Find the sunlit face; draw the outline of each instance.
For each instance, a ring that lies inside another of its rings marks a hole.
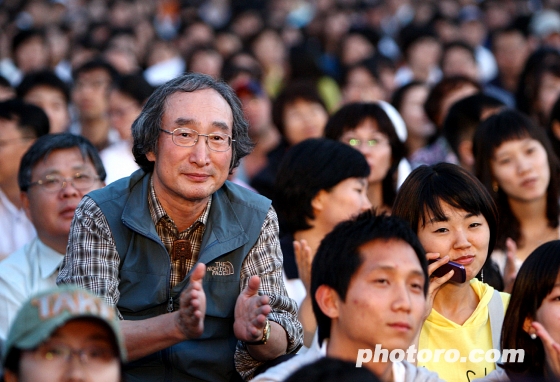
[[[71,320],[53,333],[40,347],[53,347],[65,346],[75,351],[90,348],[101,349],[105,352],[110,352],[115,355],[112,359],[102,362],[92,362],[88,363],[81,361],[75,353],[69,359],[64,361],[43,359],[40,355],[40,350],[23,351],[20,360],[19,374],[16,379],[10,379],[10,381],[29,382],[56,382],[65,381],[102,382],[115,382],[120,381],[120,363],[110,330],[102,324],[92,320]]]
[[[490,160],[490,166],[492,174],[499,186],[510,199],[522,201],[530,201],[542,198],[546,198],[547,189],[550,181],[550,169],[547,154],[545,149],[539,141],[531,138],[526,138],[522,139],[516,139],[504,142],[499,147],[495,149],[493,157]]]
[[[558,276],[555,285],[551,292],[544,298],[535,316],[535,320],[544,326],[544,327],[556,342],[560,342],[560,276]]]
[[[108,110],[108,91],[111,80],[110,74],[106,70],[99,68],[80,73],[75,81],[73,92],[73,100],[80,113],[80,118],[98,118],[104,116]]]
[[[68,128],[70,121],[70,117],[67,102],[62,92],[55,88],[41,85],[33,88],[25,95],[24,100],[25,101],[40,107],[44,110],[48,117],[50,126],[49,133],[58,133],[65,132]]]
[[[429,90],[427,86],[421,85],[419,86],[415,86],[409,89],[404,96],[401,109],[399,111],[405,122],[409,136],[426,138],[432,135],[435,131],[435,126],[428,119],[423,106],[427,98]]]
[[[42,241],[53,248],[65,248],[67,243],[71,224],[77,205],[85,194],[103,186],[102,181],[96,179],[88,189],[78,189],[67,183],[65,187],[53,192],[47,192],[41,185],[32,185],[22,196],[23,206],[28,216],[34,225]],[[41,160],[32,168],[31,183],[53,176],[58,176],[68,179],[73,177],[78,173],[96,178],[97,173],[93,164],[89,158],[84,159],[78,147],[52,151],[47,157]]]
[[[390,352],[395,349],[407,349],[411,344],[422,323],[422,317],[425,307],[425,297],[423,291],[425,277],[416,253],[408,243],[400,240],[391,239],[387,241],[375,240],[365,244],[358,249],[363,263],[352,277],[344,301],[337,297],[337,307],[332,314],[327,314],[332,317],[331,339],[337,338],[339,347],[343,348],[346,354],[355,361],[357,349],[373,349],[379,344]]]
[[[387,135],[379,131],[377,122],[372,119],[366,119],[358,125],[355,129],[345,132],[341,137],[340,141],[346,144],[350,144],[353,139],[359,140],[361,144],[353,147],[359,150],[365,156],[370,168],[370,174],[368,180],[370,184],[378,183],[382,182],[390,168],[392,163],[392,150]],[[367,142],[375,139],[378,143],[371,147]]]
[[[117,90],[113,90],[110,94],[109,101],[109,114],[111,125],[116,129],[123,140],[130,140],[132,135],[131,126],[140,113],[142,108],[136,100],[124,94]]]
[[[356,67],[347,74],[346,84],[342,90],[345,103],[356,102],[374,102],[379,100],[383,100],[387,97],[382,86],[373,76],[368,70],[362,67]]]
[[[303,99],[298,99],[285,106],[283,115],[284,117],[284,134],[291,146],[301,142],[306,139],[311,138],[318,138],[322,136],[328,117],[328,113],[321,104]]]
[[[465,267],[466,271],[467,280],[470,280],[478,274],[487,258],[490,238],[490,228],[487,221],[483,215],[474,215],[464,210],[455,208],[444,202],[440,202],[445,218],[442,222],[429,215],[423,227],[420,221],[418,229],[418,236],[426,252],[433,253],[439,253],[441,258],[448,255],[451,261],[457,262]]]
[[[200,137],[197,143],[191,147],[181,147],[174,144],[171,135],[161,132],[159,137],[156,153],[152,152],[147,154],[147,159],[155,162],[153,177],[156,193],[162,204],[207,201],[208,197],[221,187],[227,179],[232,158],[232,148],[224,152],[211,151],[206,144],[206,137]],[[232,136],[233,116],[231,108],[225,99],[215,89],[205,89],[192,92],[177,92],[168,97],[161,124],[161,128],[170,132],[178,128],[187,128],[195,130],[200,134],[223,133]]]
[[[330,231],[339,223],[343,221],[351,218],[371,208],[371,204],[367,196],[367,189],[368,187],[366,178],[347,178],[339,183],[328,191],[324,190],[320,191],[321,205],[321,212],[315,211],[316,220],[321,220],[322,225]]]
[[[442,63],[442,73],[447,77],[458,75],[462,75],[477,81],[479,80],[479,74],[477,64],[473,56],[466,49],[459,47],[449,49],[445,54]]]
[[[31,38],[21,45],[18,48],[14,54],[14,58],[17,66],[24,73],[29,73],[33,71],[44,69],[48,66],[49,56],[49,51],[42,38],[37,36]]]

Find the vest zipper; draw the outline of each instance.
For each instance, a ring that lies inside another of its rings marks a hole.
[[[173,297],[171,296],[169,296],[169,299],[167,309],[168,313],[174,312],[173,311]]]

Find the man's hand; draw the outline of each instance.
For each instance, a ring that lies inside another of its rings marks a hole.
[[[271,310],[269,303],[269,297],[264,295],[259,297],[258,292],[260,284],[260,278],[257,276],[252,276],[249,280],[247,287],[243,290],[236,301],[235,312],[234,333],[237,339],[246,342],[252,342],[262,340],[266,319]]]
[[[204,264],[198,263],[192,274],[188,287],[181,293],[179,314],[176,317],[176,324],[178,328],[184,335],[186,340],[200,337],[204,330],[204,320],[206,309],[206,297],[202,286],[202,282],[206,269]]]

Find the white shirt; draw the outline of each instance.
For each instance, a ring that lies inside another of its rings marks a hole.
[[[9,327],[21,305],[31,296],[39,292],[56,286],[56,278],[58,274],[58,268],[65,256],[46,245],[36,237],[15,252],[9,255],[4,261],[0,262],[0,340],[5,341]]]
[[[36,236],[36,231],[33,225],[26,215],[23,209],[18,209],[6,196],[0,188],[0,260],[2,260],[11,253],[17,250]]]
[[[122,140],[110,145],[99,153],[106,171],[107,175],[105,182],[107,185],[118,179],[129,176],[132,172],[136,171],[139,167],[134,158],[131,146],[128,142]]]
[[[287,379],[289,376],[302,367],[306,365],[314,362],[321,358],[326,357],[326,354],[328,339],[325,339],[320,348],[318,345],[318,332],[316,332],[311,347],[303,354],[298,354],[288,360],[268,369],[263,373],[256,376],[251,382],[281,382]],[[393,382],[406,382],[406,370],[405,365],[401,362],[392,362]]]

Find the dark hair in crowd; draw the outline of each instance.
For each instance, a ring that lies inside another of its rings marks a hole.
[[[302,381],[311,382],[338,382],[342,381],[363,382],[381,382],[375,374],[365,367],[356,367],[356,363],[334,358],[323,357],[318,360],[302,367],[298,369],[285,380],[285,382],[298,382]]]
[[[128,74],[126,75],[121,75],[114,84],[112,88],[122,93],[134,100],[141,107],[149,97],[154,91],[154,87],[147,82],[142,74]]]
[[[533,380],[545,380],[546,353],[541,338],[532,339],[524,329],[526,319],[536,320],[536,314],[546,296],[555,288],[560,271],[560,239],[544,243],[533,251],[523,263],[517,274],[512,290],[510,302],[504,318],[501,335],[501,349],[524,349],[524,361],[514,360],[501,364],[511,377],[512,381],[522,380],[527,381],[529,377],[537,377]],[[515,378],[515,374],[519,374],[519,378]]]
[[[97,150],[91,143],[91,142],[82,136],[69,133],[60,133],[58,134],[49,134],[41,137],[35,141],[22,158],[18,174],[18,183],[21,191],[27,192],[31,183],[32,171],[35,166],[39,161],[44,160],[54,151],[63,149],[78,148],[80,151],[83,159],[90,159],[100,180],[104,181],[106,177],[105,169]]]
[[[45,112],[39,107],[23,101],[17,98],[7,100],[0,103],[0,119],[16,122],[17,128],[22,131],[23,136],[28,137],[37,138],[49,133],[50,127],[48,118]]]
[[[16,90],[18,98],[23,98],[31,91],[37,87],[42,86],[58,90],[63,96],[67,104],[70,102],[70,90],[67,84],[62,80],[51,70],[42,70],[35,72],[29,73],[25,75]]]
[[[331,324],[331,319],[322,312],[315,298],[316,291],[321,285],[325,285],[335,290],[339,297],[344,301],[352,278],[365,260],[360,252],[360,247],[374,240],[402,240],[409,244],[417,255],[425,277],[424,290],[424,296],[427,292],[429,281],[427,271],[427,263],[425,252],[416,235],[407,222],[395,216],[389,216],[384,214],[376,215],[368,210],[355,218],[338,224],[322,241],[313,260],[311,276],[311,293],[314,313],[318,324],[319,343],[330,336]]]
[[[488,109],[505,107],[505,104],[497,98],[481,93],[477,93],[460,100],[453,104],[449,110],[444,122],[442,131],[443,135],[456,155],[459,156],[459,146],[462,141],[467,140],[471,141],[477,126],[481,121],[482,112]]]
[[[504,250],[506,240],[509,236],[519,244],[521,234],[519,220],[515,217],[509,205],[508,197],[500,186],[496,192],[493,187],[494,179],[491,171],[490,162],[494,155],[495,150],[504,142],[513,140],[529,138],[537,140],[546,150],[550,171],[550,180],[547,190],[547,203],[546,212],[549,226],[554,228],[559,226],[558,218],[560,211],[558,199],[560,165],[544,129],[538,126],[525,114],[513,109],[505,109],[500,112],[488,118],[478,126],[473,139],[473,153],[475,157],[475,174],[489,191],[492,195],[498,207],[500,219],[497,241],[497,247]]]
[[[492,262],[490,255],[493,251],[496,240],[498,223],[498,212],[492,197],[482,183],[472,174],[458,165],[446,163],[440,163],[430,166],[423,165],[413,170],[400,187],[392,211],[393,215],[400,217],[409,223],[414,231],[418,233],[419,228],[433,218],[443,222],[446,218],[442,208],[442,203],[446,203],[452,207],[476,215],[483,215],[489,226],[490,234],[488,250],[485,267]]]
[[[117,71],[112,64],[111,64],[103,58],[99,57],[96,57],[91,60],[84,63],[72,71],[72,77],[75,82],[80,74],[88,72],[99,69],[104,70],[109,74],[111,84],[118,80],[119,75]]]
[[[275,190],[277,190],[276,209],[285,220],[287,229],[291,233],[312,228],[308,221],[314,219],[313,209],[311,204],[314,197],[322,190],[329,191],[338,184],[348,178],[367,178],[370,172],[369,166],[363,155],[358,151],[340,142],[326,139],[307,139],[289,149],[283,158],[276,177]]]
[[[560,136],[560,129],[557,127],[560,126],[560,97],[558,97],[553,106],[549,120],[549,122],[546,127],[547,134],[551,142],[554,151],[557,157],[560,159],[560,138],[556,135],[559,134]]]
[[[133,143],[133,153],[136,162],[145,172],[151,172],[155,164],[146,158],[146,154],[150,152],[157,153],[157,145],[160,134],[161,123],[166,107],[168,98],[172,95],[179,92],[194,92],[198,90],[213,89],[221,95],[231,108],[233,116],[232,137],[236,142],[232,142],[232,161],[230,167],[230,171],[239,165],[240,159],[249,154],[254,146],[248,135],[248,124],[244,117],[241,103],[232,88],[224,82],[216,80],[210,76],[198,73],[189,73],[171,80],[157,88],[147,101],[140,114],[132,125]]]
[[[471,85],[480,91],[482,90],[481,86],[475,81],[465,76],[450,76],[443,79],[434,86],[429,93],[424,105],[424,108],[427,116],[436,126],[440,130],[444,121],[444,116],[442,114],[442,106],[444,101],[448,96],[450,94],[458,90],[467,85]]]
[[[399,139],[392,121],[380,105],[376,103],[360,102],[356,102],[345,105],[332,115],[327,122],[324,133],[325,137],[334,140],[340,140],[344,133],[355,130],[361,124],[371,118],[376,124],[379,131],[387,136],[391,149],[391,166],[382,182],[383,196],[383,203],[390,206],[393,202],[396,195],[396,174],[400,161],[406,154],[406,150],[405,146]]]

